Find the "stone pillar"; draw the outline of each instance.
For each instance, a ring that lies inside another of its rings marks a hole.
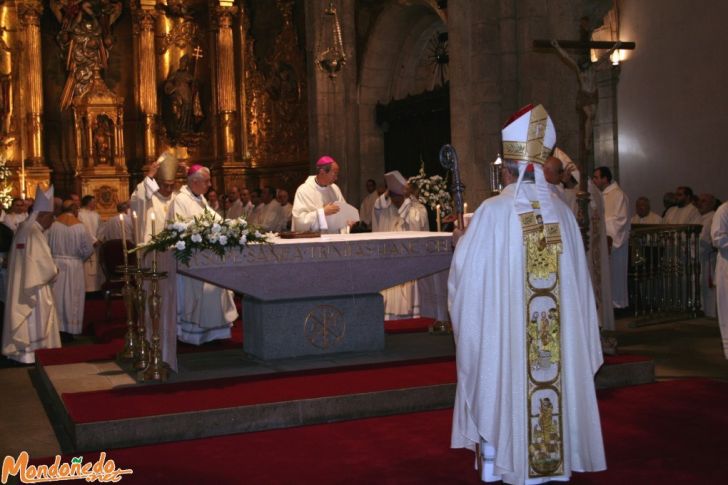
[[[357,89],[357,70],[355,20],[355,0],[335,0],[333,4],[337,11],[341,29],[346,63],[333,81],[327,74],[313,64],[320,48],[317,44],[322,23],[324,9],[328,7],[328,2],[305,2],[307,52],[309,80],[308,88],[309,110],[309,147],[311,168],[320,155],[329,154],[340,162],[341,169],[338,184],[347,200],[357,206],[360,199],[359,132]]]
[[[25,130],[27,137],[26,154],[30,167],[41,167],[43,163],[43,126],[42,122],[43,106],[42,66],[40,24],[40,17],[42,13],[43,7],[40,1],[29,1],[18,4],[18,14],[22,30],[23,56],[23,88],[25,95]]]
[[[145,163],[150,164],[156,159],[157,153],[155,128],[158,109],[155,45],[155,32],[156,12],[154,0],[141,0],[138,8],[134,9],[134,32],[138,55],[137,64],[137,92],[138,106],[144,120],[144,147]]]
[[[216,83],[217,113],[219,120],[222,153],[224,164],[234,162],[236,149],[236,98],[237,93],[235,80],[234,61],[233,20],[238,11],[231,1],[220,0],[213,12],[213,20],[216,32]]]

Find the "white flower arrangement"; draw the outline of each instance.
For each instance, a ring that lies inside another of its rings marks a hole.
[[[243,217],[235,219],[221,219],[217,214],[206,209],[203,213],[188,220],[169,221],[164,229],[153,237],[150,242],[137,247],[147,253],[152,250],[161,251],[174,250],[174,255],[177,260],[183,263],[188,264],[192,256],[200,251],[211,250],[222,258],[227,251],[237,248],[242,252],[247,245],[270,243],[272,238],[272,233],[263,234],[257,227],[249,225]]]
[[[449,215],[452,211],[452,198],[447,186],[447,179],[439,175],[427,176],[424,169],[424,163],[422,163],[418,175],[409,178],[408,183],[417,190],[418,200],[424,205],[435,211],[439,204],[441,216]]]

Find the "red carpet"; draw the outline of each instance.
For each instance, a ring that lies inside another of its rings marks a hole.
[[[337,423],[107,451],[119,468],[133,468],[133,476],[122,477],[122,483],[172,483],[339,484],[480,484],[473,469],[472,452],[449,449],[451,409]],[[599,402],[609,470],[598,473],[577,473],[572,478],[572,484],[721,484],[728,475],[728,463],[725,459],[725,433],[728,429],[728,414],[724,411],[728,398],[728,383],[705,380],[685,380],[624,388],[599,392]],[[85,453],[85,461],[98,459],[98,453]],[[52,458],[33,460],[35,464],[51,464]]]
[[[166,384],[96,391],[63,394],[62,398],[72,420],[77,423],[81,423],[185,412],[323,397],[452,383],[456,380],[454,359],[450,357],[443,359],[428,359],[427,361],[359,366],[271,375],[218,379],[185,383]]]

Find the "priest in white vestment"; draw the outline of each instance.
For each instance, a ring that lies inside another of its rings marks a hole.
[[[264,205],[255,223],[266,231],[273,232],[280,232],[285,230],[287,224],[286,215],[281,205],[276,198],[276,189],[267,186],[263,188],[262,197],[262,202]]]
[[[28,214],[24,200],[20,198],[14,198],[8,211],[3,217],[1,222],[8,227],[14,232],[16,232],[20,224],[28,218]]]
[[[374,232],[428,231],[428,215],[425,207],[411,194],[411,190],[406,180],[398,170],[384,174],[388,189],[375,201],[372,221]],[[420,309],[418,285],[416,280],[412,280],[381,291],[384,301],[384,320],[393,320],[420,317]]]
[[[361,203],[359,212],[361,221],[367,224],[367,227],[372,228],[373,211],[375,202],[376,202],[380,195],[377,190],[377,183],[372,179],[366,180],[366,186],[367,194],[364,198]]]
[[[100,222],[100,217],[98,213],[95,209],[96,205],[95,197],[91,195],[84,195],[81,200],[81,206],[78,213],[78,218],[84,225],[95,244],[97,243],[97,235]],[[85,281],[86,292],[92,292],[99,291],[104,281],[104,276],[100,268],[98,247],[96,247],[92,255],[84,263],[86,283]]]
[[[285,217],[285,229],[290,230],[292,222],[292,205],[289,200],[289,195],[287,190],[283,189],[278,189],[276,195],[276,199],[281,206]]]
[[[100,224],[96,237],[101,242],[117,239],[122,239],[122,233],[127,240],[135,244],[137,243],[137,227],[135,227],[133,218],[129,211],[129,202],[121,202],[117,204],[117,215],[108,219]]]
[[[717,318],[717,310],[715,280],[715,271],[717,260],[717,251],[712,243],[711,234],[711,227],[717,203],[716,198],[711,194],[704,193],[699,195],[697,203],[697,207],[701,215],[702,226],[699,241],[700,280],[701,298],[701,305],[705,316],[712,318]]]
[[[598,319],[583,245],[575,217],[567,205],[547,187],[541,166],[555,143],[555,129],[543,106],[528,106],[515,115],[503,130],[504,164],[502,171],[505,187],[500,195],[486,200],[476,211],[464,235],[457,241],[448,282],[450,311],[455,339],[458,376],[451,442],[453,448],[479,449],[481,479],[515,484],[568,480],[573,471],[597,471],[606,469],[606,464],[593,376],[602,364]]]
[[[611,289],[611,278],[609,264],[609,254],[604,209],[604,200],[602,194],[590,180],[587,184],[589,196],[588,214],[589,220],[589,243],[587,251],[587,259],[601,328],[605,330],[615,330],[615,325]],[[558,195],[562,192],[558,182],[563,184],[563,200],[577,217],[579,208],[577,196],[579,189],[577,182],[580,178],[580,173],[576,166],[569,156],[557,147],[554,152],[554,157],[548,159],[544,167],[544,174],[547,181],[555,187]],[[562,172],[559,173],[561,180],[550,180],[548,170],[550,162],[555,159],[562,163]]]
[[[150,165],[148,174],[137,186],[130,199],[130,204],[137,216],[137,238],[144,242],[150,242],[153,232],[158,233],[166,226],[170,206],[176,195],[176,175],[180,163],[174,154],[166,152]],[[159,280],[159,291],[162,296],[162,310],[160,316],[160,339],[163,359],[173,370],[177,371],[176,350],[177,335],[176,322],[176,303],[171,301],[175,294],[176,283],[173,277]],[[170,274],[176,269],[175,259],[169,253],[158,254],[158,271]],[[151,319],[146,318],[146,335],[151,340],[153,332]],[[151,255],[144,255],[144,267],[151,267]],[[145,286],[149,296],[149,284],[145,281]],[[145,310],[150,311],[148,305]]]
[[[635,213],[632,217],[631,224],[662,224],[663,220],[661,216],[651,211],[650,201],[647,197],[641,196],[635,201]]]
[[[677,205],[669,208],[663,218],[663,223],[668,224],[701,224],[702,220],[700,213],[696,206],[692,204],[693,192],[691,187],[681,186],[676,189],[675,196]]]
[[[59,322],[52,291],[52,284],[58,273],[44,233],[53,223],[53,187],[46,194],[37,186],[33,213],[28,218],[17,230],[9,255],[8,273],[9,275],[2,336],[2,354],[8,358],[26,364],[35,363],[35,351],[44,348],[61,348]]]
[[[239,316],[233,300],[233,293],[217,286],[195,279],[176,274],[175,266],[171,267],[170,279],[176,275],[176,293],[175,297],[177,313],[177,339],[190,344],[199,345],[214,340],[231,338],[231,325]],[[207,211],[213,212],[204,197],[210,185],[210,170],[197,164],[188,169],[187,185],[183,186],[170,205],[167,220],[188,220]],[[172,252],[168,251],[166,257],[173,258]]]
[[[718,250],[715,272],[715,276],[717,307],[718,316],[723,348],[726,359],[728,359],[728,202],[724,202],[716,211],[711,226],[711,232],[712,244]]]
[[[329,228],[326,217],[338,213],[340,209],[338,203],[345,203],[344,198],[339,188],[335,183],[339,172],[339,165],[334,159],[328,156],[322,156],[316,163],[317,174],[308,177],[306,181],[296,190],[292,211],[292,230],[298,232],[315,231],[336,233],[339,229]]]
[[[629,305],[628,282],[629,236],[630,231],[629,198],[612,177],[611,170],[607,167],[599,167],[594,170],[592,181],[601,192],[604,200],[605,222],[609,249],[612,299],[614,308],[625,308]]]
[[[245,208],[240,195],[240,191],[237,186],[232,186],[226,196],[227,203],[226,207],[225,216],[228,219],[236,219],[240,217],[245,217],[247,221],[248,214],[245,212]],[[249,190],[247,193],[249,203]]]
[[[60,322],[60,331],[73,335],[81,335],[83,328],[83,322],[85,303],[85,291],[84,262],[94,251],[94,242],[83,225],[74,214],[75,207],[71,199],[63,202],[62,213],[46,232],[49,247],[55,263],[59,271],[58,275],[53,285],[53,293]]]

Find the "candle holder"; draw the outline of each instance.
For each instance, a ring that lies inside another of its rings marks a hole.
[[[136,290],[134,296],[134,300],[137,319],[136,333],[137,337],[137,350],[134,361],[134,369],[138,371],[144,370],[148,367],[150,360],[150,346],[146,336],[146,315],[145,310],[147,293],[143,286],[144,276],[150,270],[142,268],[139,263],[133,272],[136,285]],[[140,255],[137,255],[138,260],[141,260]]]
[[[161,296],[159,293],[159,280],[167,278],[167,273],[157,271],[156,265],[153,265],[152,271],[145,273],[144,278],[151,281],[151,293],[149,296],[149,311],[152,324],[152,340],[148,366],[137,374],[137,381],[148,381],[152,380],[163,381],[167,379],[169,371],[168,365],[162,360],[162,356],[160,340],[160,320]]]
[[[135,292],[130,280],[130,276],[135,267],[125,264],[117,267],[117,271],[123,274],[124,284],[122,290],[122,294],[126,312],[127,329],[125,334],[124,347],[117,355],[117,360],[130,360],[135,358],[138,350],[138,343],[135,330],[134,306]]]

